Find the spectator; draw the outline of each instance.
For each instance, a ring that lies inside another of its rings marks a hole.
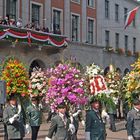
[[[22,20],[23,19],[19,18],[16,24],[16,25],[18,28],[22,28]]]
[[[3,25],[9,25],[9,17],[7,15],[4,20],[2,22]]]
[[[10,19],[9,24],[11,26],[16,26],[16,24],[15,19]]]

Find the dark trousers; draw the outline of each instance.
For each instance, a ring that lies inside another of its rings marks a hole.
[[[40,126],[31,126],[32,134],[32,140],[37,140],[37,137]]]
[[[140,140],[140,137],[134,137],[134,140]]]
[[[8,136],[6,124],[4,122],[4,133],[5,131],[4,136],[4,140],[8,140]]]
[[[116,131],[115,120],[115,114],[109,114],[110,120],[110,128],[112,131]]]

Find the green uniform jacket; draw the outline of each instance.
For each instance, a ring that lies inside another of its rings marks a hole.
[[[26,110],[26,118],[27,118],[26,122],[30,124],[30,126],[40,126],[42,122],[42,110],[38,108],[40,107],[36,106],[36,107],[31,104],[31,105],[28,106]]]
[[[93,110],[89,110],[91,111],[87,111],[86,116],[85,128],[85,132],[90,132],[90,140],[105,140],[105,127],[101,118],[102,117],[98,117],[97,113]]]
[[[69,130],[68,132],[68,128],[70,121],[68,117],[66,120],[66,126],[59,115],[58,114],[52,118],[51,123],[47,137],[48,136],[50,138],[52,138],[52,140],[71,140],[70,137]],[[54,134],[54,138],[53,136]]]
[[[128,136],[131,135],[135,137],[140,137],[140,112],[136,111],[137,110],[133,108],[133,109],[128,112],[127,117],[127,130]]]
[[[15,110],[12,106],[8,105],[7,106],[4,110],[3,115],[4,122],[6,125],[8,135],[8,139],[19,139],[24,137],[25,136],[24,123],[22,110],[21,113],[19,114],[19,118],[16,120],[11,124],[9,121],[9,119],[15,115],[16,113],[17,115],[18,110],[16,107]]]

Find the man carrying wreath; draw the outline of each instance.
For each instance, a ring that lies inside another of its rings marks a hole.
[[[71,135],[75,133],[75,128],[73,124],[71,123],[70,118],[67,114],[66,111],[66,107],[65,103],[62,103],[58,105],[57,108],[57,115],[52,118],[51,123],[47,137],[46,136],[45,140],[51,140],[53,137],[53,140],[71,140]]]

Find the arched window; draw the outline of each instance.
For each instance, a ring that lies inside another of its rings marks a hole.
[[[104,75],[106,75],[109,71],[109,66],[107,66],[104,70]]]
[[[125,75],[131,71],[127,68],[124,70],[124,75]]]
[[[44,62],[40,61],[42,60],[37,59],[33,61],[30,66],[29,71],[29,76],[31,76],[31,72],[33,71],[33,68],[38,68],[45,69],[45,65]]]

